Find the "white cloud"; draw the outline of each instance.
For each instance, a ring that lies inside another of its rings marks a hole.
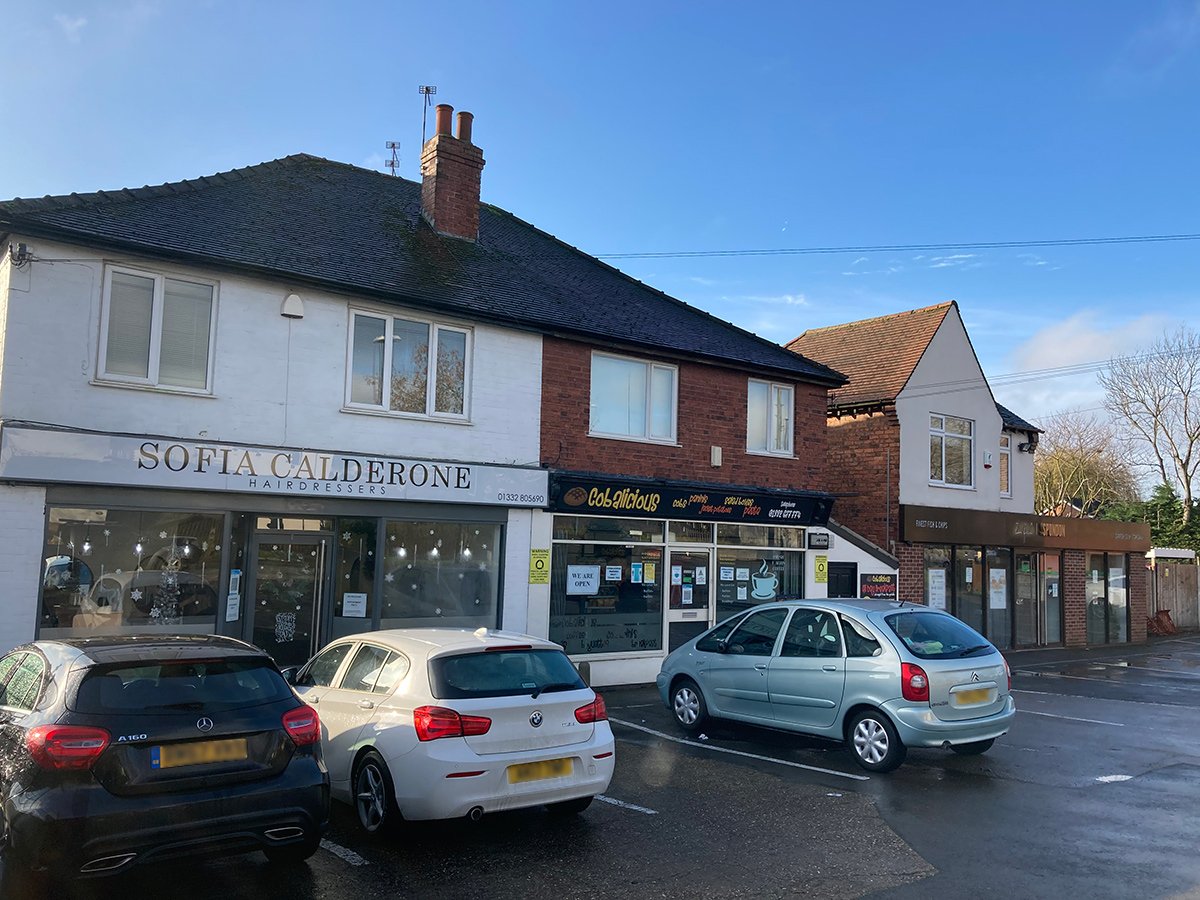
[[[1192,53],[1200,42],[1200,0],[1176,0],[1166,4],[1166,11],[1131,37],[1119,53],[1113,69],[1113,77],[1124,83],[1156,82],[1162,79],[1171,68]]]
[[[54,20],[70,43],[77,44],[81,42],[82,38],[82,30],[86,26],[88,21],[86,17],[80,16],[71,16],[61,13],[54,15]]]
[[[868,261],[868,257],[862,256],[854,260],[851,264],[851,266],[855,266],[861,263]]]
[[[719,283],[715,280],[698,276],[689,276],[687,280],[703,287],[712,287]]]
[[[932,256],[929,268],[939,268],[961,266],[965,265],[967,261],[975,258],[977,254],[951,254],[943,256]]]
[[[721,297],[722,301],[738,303],[743,302],[773,305],[796,306],[809,306],[808,299],[802,294],[785,294],[774,295],[750,295]]]

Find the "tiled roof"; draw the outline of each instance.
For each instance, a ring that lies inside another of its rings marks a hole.
[[[787,345],[788,349],[849,375],[847,384],[830,392],[830,408],[842,408],[894,401],[904,387],[947,313],[955,305],[953,301],[928,307],[855,322],[806,331]]]
[[[996,403],[996,407],[1001,417],[1004,427],[1011,429],[1038,433],[1042,433],[1042,430],[1023,419],[1001,404]]]
[[[657,291],[494,206],[482,204],[477,243],[439,237],[421,218],[421,184],[301,153],[275,161],[189,181],[144,188],[0,203],[0,229],[207,264],[319,286],[498,324],[676,354],[831,385],[844,383],[841,374]]]

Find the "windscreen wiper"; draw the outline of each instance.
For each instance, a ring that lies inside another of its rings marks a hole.
[[[957,657],[961,658],[980,650],[987,649],[989,645],[985,644],[986,645],[978,645],[966,648],[958,653]]]
[[[546,691],[573,689],[577,687],[576,683],[559,682],[557,683],[548,683],[535,688],[531,696],[534,700],[542,693]]]

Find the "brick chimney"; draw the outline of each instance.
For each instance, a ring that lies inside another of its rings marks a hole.
[[[435,134],[424,146],[421,157],[422,185],[422,215],[439,234],[475,242],[478,237],[481,172],[485,164],[482,151],[471,143],[472,113],[459,111],[457,119],[457,137],[451,135],[452,105],[440,104],[436,107]]]

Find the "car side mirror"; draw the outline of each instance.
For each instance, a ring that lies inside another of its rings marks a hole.
[[[296,666],[289,666],[281,669],[281,674],[287,683],[294,686],[296,683],[296,679],[299,673],[300,667]]]
[[[717,652],[724,654],[729,652],[729,645],[727,640],[723,639],[717,642],[716,647]]]

